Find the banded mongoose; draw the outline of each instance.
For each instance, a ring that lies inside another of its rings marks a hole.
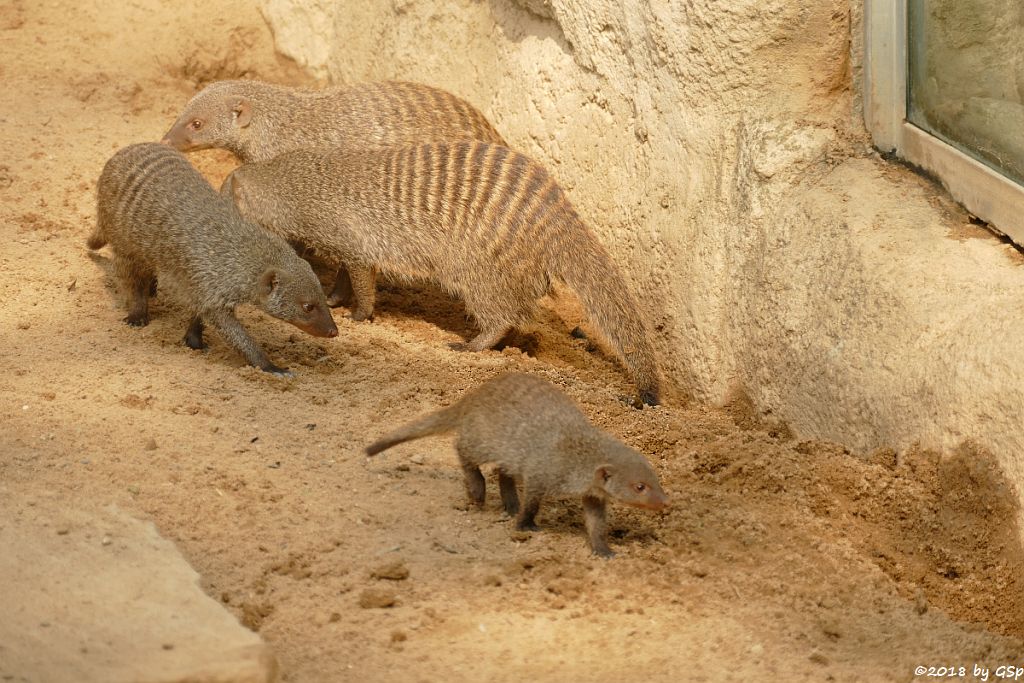
[[[456,449],[464,474],[468,495],[473,503],[482,506],[485,499],[485,481],[479,466],[492,462],[497,465],[500,496],[507,514],[516,517],[516,529],[536,530],[535,516],[544,497],[581,497],[590,547],[595,554],[609,558],[614,554],[607,544],[606,501],[612,500],[637,507],[660,511],[669,502],[652,467],[640,453],[592,425],[571,399],[546,381],[530,375],[516,373],[500,376],[466,393],[457,403],[413,422],[365,448],[370,457],[401,442],[453,431],[457,434]],[[524,492],[522,507],[515,484],[520,483]]]
[[[162,141],[181,151],[192,151],[214,147],[230,150],[243,162],[266,161],[288,150],[304,148],[320,150],[341,146],[399,145],[473,139],[505,145],[504,141],[484,115],[466,101],[444,90],[417,83],[388,81],[355,84],[322,90],[309,90],[250,80],[232,80],[211,83],[192,98]],[[347,305],[351,297],[351,286],[345,270],[340,269],[328,301],[331,306]]]
[[[251,365],[275,374],[291,374],[272,363],[235,317],[234,308],[248,302],[314,336],[333,337],[339,334],[319,283],[309,264],[300,258],[284,240],[243,219],[229,202],[222,198],[180,153],[158,143],[139,143],[120,149],[105,165],[97,186],[97,227],[86,243],[93,251],[111,243],[117,273],[127,289],[130,301],[127,324],[140,327],[149,324],[148,300],[156,277],[180,297],[192,316],[184,342],[192,349],[202,349],[204,323],[213,326]]]
[[[478,351],[493,347],[510,331],[530,319],[537,300],[548,292],[555,280],[569,285],[578,295],[599,328],[633,375],[640,402],[655,405],[659,402],[659,373],[645,315],[608,253],[579,217],[560,187],[541,165],[505,147],[471,141],[430,144],[378,150],[291,151],[266,162],[243,165],[227,177],[221,192],[233,197],[242,214],[290,240],[297,240],[348,268],[354,295],[353,319],[362,320],[372,316],[377,271],[402,277],[427,277],[463,299],[467,309],[480,326],[480,333],[462,348]]]

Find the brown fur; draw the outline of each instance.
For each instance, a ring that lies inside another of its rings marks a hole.
[[[229,149],[244,162],[266,161],[286,151],[297,149],[325,150],[336,147],[392,146],[430,142],[474,139],[504,145],[504,141],[483,114],[467,102],[444,90],[417,83],[387,81],[356,84],[322,90],[308,90],[255,81],[232,80],[212,83],[193,97],[162,140],[182,152],[214,147]],[[341,269],[328,300],[331,306],[349,304],[351,287],[345,270]]]
[[[553,281],[563,282],[576,292],[600,329],[634,376],[641,402],[658,403],[659,374],[644,315],[610,256],[579,217],[556,182],[539,164],[504,147],[477,142],[427,144],[375,151],[341,149],[325,153],[303,150],[286,153],[268,162],[243,165],[226,180],[221,192],[233,196],[242,214],[285,237],[303,242],[326,258],[346,265],[351,276],[355,299],[353,317],[359,321],[373,315],[375,272],[432,279],[462,298],[482,330],[465,348],[477,351],[495,346],[509,331],[531,319],[536,301],[548,292]]]
[[[203,348],[203,322],[210,324],[255,367],[279,374],[288,372],[272,364],[234,316],[235,306],[249,302],[313,335],[331,337],[338,334],[318,281],[310,268],[284,240],[242,219],[232,205],[223,199],[181,154],[155,142],[128,146],[119,151],[105,164],[97,189],[97,227],[86,243],[91,250],[111,243],[117,271],[131,297],[127,324],[143,327],[149,323],[148,301],[158,276],[163,290],[167,288],[179,295],[193,317],[184,341],[192,348]]]
[[[405,441],[453,431],[457,433],[456,447],[470,499],[479,506],[485,501],[485,482],[479,466],[489,463],[497,464],[501,497],[507,514],[515,516],[518,529],[536,529],[534,518],[544,497],[581,496],[589,541],[593,553],[608,557],[613,554],[606,541],[605,505],[610,500],[658,511],[669,503],[653,469],[641,454],[601,430],[595,428],[569,398],[545,381],[526,374],[510,374],[496,378],[468,392],[459,402],[411,423],[367,447],[366,453],[371,456]],[[521,508],[516,483],[522,485],[524,503]]]

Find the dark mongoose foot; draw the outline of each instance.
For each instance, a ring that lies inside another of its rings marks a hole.
[[[195,318],[190,325],[184,338],[185,345],[191,349],[196,350],[204,350],[208,347],[203,338],[204,326],[199,318]]]
[[[608,547],[607,545],[599,547],[592,548],[592,553],[595,555],[604,559],[612,559],[617,554]]]
[[[282,368],[272,364],[268,364],[260,369],[264,371],[279,377],[292,378],[295,376],[293,372],[286,368]]]
[[[588,337],[584,330],[581,327],[577,326],[570,331],[570,335],[572,338],[586,340],[588,339]]]
[[[532,521],[527,522],[517,522],[514,528],[518,531],[527,531],[534,532],[541,531],[541,527]]]
[[[148,325],[150,321],[148,314],[135,314],[127,316],[123,320],[124,322],[133,327],[144,327]]]
[[[356,322],[372,322],[374,318],[372,313],[368,314],[359,312],[352,312],[349,317]]]
[[[202,331],[197,335],[192,335],[191,330],[184,336],[184,343],[190,349],[202,351],[208,349],[208,346],[202,338]]]
[[[351,292],[341,295],[333,292],[325,298],[329,307],[334,308],[345,306],[346,308],[351,302]]]
[[[149,292],[149,297],[155,297],[157,294],[157,279],[154,277],[150,283]]]

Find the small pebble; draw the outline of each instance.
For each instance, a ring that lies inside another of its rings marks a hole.
[[[407,579],[410,573],[403,560],[396,560],[391,562],[381,565],[372,570],[370,574],[372,578],[399,581]]]
[[[410,461],[415,464],[420,465],[424,464],[425,460],[424,455],[417,453],[410,457]]]
[[[145,450],[150,451],[156,450],[158,447],[157,443],[153,437],[147,439],[144,445]]]
[[[365,609],[374,608],[386,608],[394,606],[397,602],[397,598],[394,591],[386,589],[372,588],[364,589],[360,595],[358,601],[359,606]]]

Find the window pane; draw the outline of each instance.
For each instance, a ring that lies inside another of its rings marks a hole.
[[[908,118],[911,122],[1024,185],[1024,21],[1024,3],[1019,0],[908,0]]]

